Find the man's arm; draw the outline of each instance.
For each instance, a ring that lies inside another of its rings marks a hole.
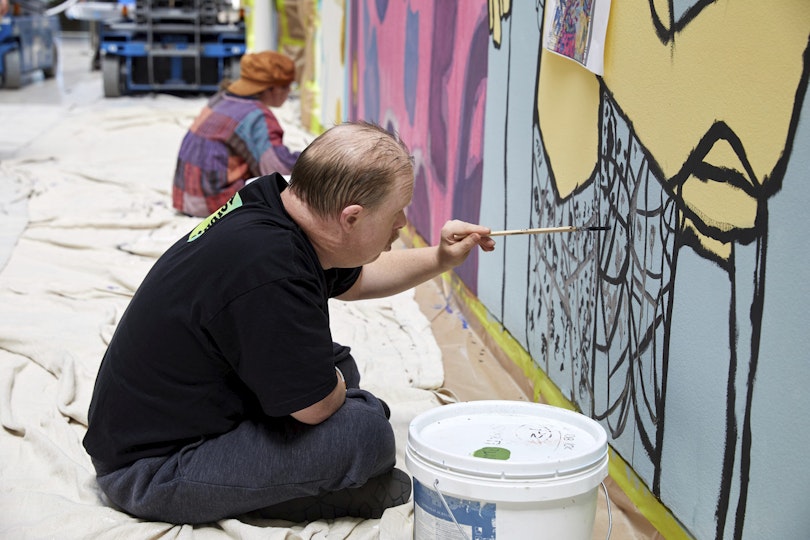
[[[487,236],[491,230],[483,226],[452,220],[442,227],[440,244],[435,246],[383,252],[377,260],[364,266],[358,279],[352,287],[338,298],[342,300],[355,300],[385,297],[407,290],[461,264],[476,245],[486,252],[494,250],[495,242]]]
[[[342,406],[345,400],[346,394],[346,383],[340,370],[336,368],[337,378],[337,384],[330,394],[320,401],[304,409],[292,413],[291,416],[302,423],[313,425],[318,424],[326,420]]]

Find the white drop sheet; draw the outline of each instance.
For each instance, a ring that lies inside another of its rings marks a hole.
[[[138,520],[109,506],[96,484],[91,463],[81,444],[95,375],[107,343],[130,298],[156,257],[199,220],[176,214],[170,205],[170,190],[176,152],[186,129],[204,102],[161,95],[104,100],[63,109],[0,106],[4,138],[13,137],[7,126],[38,126],[39,131],[0,163],[0,242],[5,251],[0,251],[0,425],[0,538],[142,538],[385,539],[412,538],[413,516],[410,504],[388,510],[380,520],[342,519],[299,524],[285,522],[229,519],[204,526],[182,526]],[[363,386],[390,403],[397,440],[398,465],[403,468],[408,423],[415,415],[440,403],[433,391],[443,383],[441,352],[410,290],[392,298],[370,302],[332,302],[333,338],[351,347],[365,380]],[[312,138],[295,127],[294,102],[277,112],[286,128],[290,147]]]

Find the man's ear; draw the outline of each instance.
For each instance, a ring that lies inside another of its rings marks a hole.
[[[348,206],[343,209],[340,215],[340,220],[341,228],[347,233],[352,231],[360,221],[364,212],[364,208],[360,205],[354,204]]]

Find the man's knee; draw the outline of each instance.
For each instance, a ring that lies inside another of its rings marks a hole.
[[[385,410],[380,400],[367,391],[356,389],[348,389],[347,399],[338,416],[346,429],[344,441],[347,445],[345,450],[347,462],[351,464],[347,475],[360,485],[370,478],[388,471],[394,466],[396,458],[396,445],[393,428],[385,414]]]

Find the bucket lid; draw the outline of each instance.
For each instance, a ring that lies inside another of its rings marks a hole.
[[[452,404],[432,409],[414,418],[409,427],[408,450],[433,466],[460,473],[506,479],[537,479],[574,475],[597,466],[604,466],[607,452],[607,436],[603,427],[589,417],[576,412],[548,405],[515,401],[486,400]]]

